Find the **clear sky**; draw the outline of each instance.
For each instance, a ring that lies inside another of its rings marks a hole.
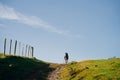
[[[63,63],[64,61],[63,57],[65,52],[68,52],[70,57],[70,62],[73,61],[78,61],[92,59],[101,59],[108,58],[116,56],[116,57],[120,57],[120,0],[0,0],[0,51],[3,52],[3,40],[5,37],[9,40],[10,39],[21,41],[23,44],[27,44],[32,45],[35,49],[34,56],[39,59],[49,62],[52,62]]]

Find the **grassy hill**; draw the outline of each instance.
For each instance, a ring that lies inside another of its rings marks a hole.
[[[41,61],[33,58],[33,59],[28,58],[24,57],[12,56],[3,56],[1,53],[0,56],[0,80],[34,80],[32,79],[37,80],[46,80],[47,77],[49,72],[53,70],[54,70],[57,65],[58,64],[52,64]]]
[[[114,58],[98,60],[88,60],[80,62],[72,62],[66,65],[62,64],[58,64],[43,62],[45,61],[38,60],[34,58],[30,58],[14,56],[3,56],[1,53],[0,56],[0,80],[46,80],[50,71],[51,73],[54,69],[55,71],[53,75],[52,73],[53,77],[55,74],[58,75],[59,75],[59,79],[57,80],[120,80],[120,58]],[[50,79],[52,80],[52,78]]]
[[[112,59],[102,60],[90,60],[79,62],[73,62],[65,66],[60,72],[59,76],[60,76],[59,80],[120,80],[120,58],[110,58]]]

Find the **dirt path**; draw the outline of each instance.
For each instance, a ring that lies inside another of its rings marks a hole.
[[[34,70],[30,76],[27,77],[25,80],[59,80],[59,74],[61,69],[64,68],[65,66],[64,64],[59,65],[55,70],[51,70],[51,71],[49,71],[50,68],[48,69],[49,72],[47,74],[46,76],[41,76],[41,74],[43,75],[42,73],[44,73],[44,71],[41,70],[41,68],[38,68],[38,69]],[[51,72],[52,71],[52,72]],[[50,72],[50,73],[49,72]],[[48,75],[48,76],[47,76]]]
[[[59,77],[59,72],[64,66],[61,65],[61,66],[57,68],[52,72],[49,74],[47,80],[60,80],[58,79]]]

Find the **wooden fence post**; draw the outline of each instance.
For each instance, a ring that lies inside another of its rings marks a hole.
[[[4,55],[5,57],[6,49],[6,43],[7,39],[5,37],[4,44]]]
[[[12,38],[10,41],[10,46],[9,53],[11,56],[11,52],[12,42]]]
[[[17,45],[17,39],[15,42],[14,54],[15,55],[16,55],[16,51]]]
[[[32,49],[30,45],[30,51],[29,49],[30,53],[30,58],[32,58]]]
[[[27,56],[27,49],[28,45],[26,45],[25,56]]]
[[[29,45],[28,50],[28,56],[29,58],[30,47]]]
[[[20,57],[21,47],[21,42],[19,42],[19,55]]]
[[[24,43],[22,46],[22,57],[24,54]]]
[[[33,58],[33,54],[34,48],[32,47],[30,47],[30,57]]]
[[[34,47],[31,47],[31,55],[33,59],[34,50]]]

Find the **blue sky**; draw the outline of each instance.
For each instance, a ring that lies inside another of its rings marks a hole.
[[[2,0],[0,2],[0,38],[1,36],[0,45],[0,51],[3,52],[3,40],[6,36],[9,42],[9,39],[17,40],[23,43],[24,44],[28,44],[34,46],[35,50],[34,55],[37,58],[48,62],[52,62],[63,63],[64,61],[63,57],[65,52],[68,52],[70,56],[70,62],[73,61],[78,61],[92,59],[99,59],[108,58],[116,56],[116,57],[120,57],[120,4],[119,6],[120,2],[119,0],[4,0],[6,1]]]

